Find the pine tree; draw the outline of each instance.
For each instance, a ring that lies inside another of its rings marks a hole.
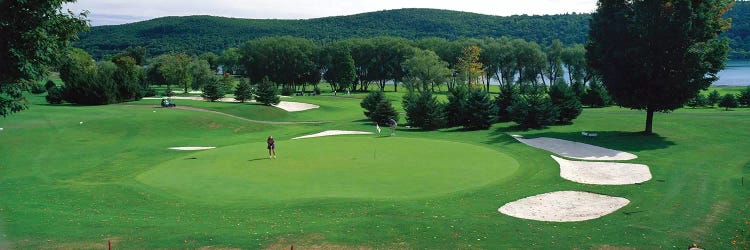
[[[495,99],[494,101],[496,106],[497,113],[496,114],[496,122],[506,122],[511,120],[508,111],[508,107],[512,106],[514,98],[518,95],[518,90],[512,85],[508,84],[501,87],[501,91]]]
[[[468,94],[468,89],[465,85],[460,85],[453,88],[448,96],[448,102],[445,108],[447,123],[449,127],[465,125],[467,119],[466,117],[465,110],[466,102]]]
[[[569,124],[574,119],[581,114],[582,110],[582,105],[573,91],[564,81],[559,81],[551,87],[549,93],[551,101],[559,110],[559,117],[557,122],[561,124]]]
[[[252,91],[252,87],[248,79],[242,79],[237,86],[235,92],[234,91],[235,99],[238,101],[243,102],[252,100],[253,93]]]
[[[514,100],[513,105],[508,109],[512,120],[524,128],[541,128],[552,124],[558,120],[559,110],[552,103],[549,97],[541,91],[535,91],[537,92],[521,96]]]
[[[416,127],[420,127],[425,130],[433,130],[444,126],[446,122],[445,118],[445,114],[442,106],[433,95],[431,91],[424,91],[420,93],[411,92],[403,97],[403,106],[406,112],[406,119],[409,125]]]
[[[686,103],[687,105],[688,106],[693,108],[705,106],[708,102],[708,101],[705,95],[701,93],[700,93],[695,96],[695,97],[691,99]]]
[[[224,97],[225,95],[224,85],[222,83],[218,78],[214,77],[211,78],[211,79],[207,81],[203,88],[203,92],[201,95],[203,98],[209,101],[214,102]]]
[[[710,92],[707,98],[708,102],[707,104],[710,106],[713,106],[717,104],[721,100],[721,96],[717,90],[714,90]]]
[[[368,118],[372,119],[372,115],[375,111],[378,104],[382,101],[386,99],[385,94],[381,91],[372,91],[361,101],[360,106],[365,109],[364,114]]]
[[[280,98],[278,95],[278,90],[274,83],[269,80],[268,77],[264,77],[258,86],[257,101],[265,105],[271,106],[272,105],[276,105],[280,102]]]
[[[741,91],[738,97],[738,100],[739,104],[747,106],[750,106],[750,86],[747,87],[747,88]]]
[[[722,107],[726,109],[724,110],[729,110],[729,108],[734,108],[738,107],[738,103],[735,97],[735,95],[728,93],[721,98],[721,99],[719,103],[719,107]]]
[[[392,107],[391,101],[384,99],[378,102],[374,111],[371,115],[371,120],[379,124],[389,124],[389,120],[392,119],[398,122],[399,118],[398,112]]]
[[[491,100],[488,93],[479,89],[472,89],[469,93],[466,102],[464,113],[466,116],[466,122],[463,127],[471,130],[484,129],[488,129],[494,121],[494,117],[496,113],[496,107]]]

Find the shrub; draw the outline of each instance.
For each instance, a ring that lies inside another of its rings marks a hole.
[[[488,93],[479,89],[472,89],[469,93],[464,108],[466,109],[463,111],[466,119],[464,125],[465,128],[473,130],[482,129],[488,129],[491,125],[493,123],[496,112],[496,107],[491,100]]]
[[[724,110],[728,110],[730,108],[735,108],[739,105],[737,100],[735,97],[735,95],[731,94],[727,93],[729,94],[725,94],[720,100],[719,103],[719,107],[722,107],[726,109]]]
[[[403,106],[406,112],[406,120],[411,126],[420,127],[425,130],[433,130],[445,126],[446,121],[443,107],[432,94],[432,91],[424,91],[420,93],[411,92],[403,97]]]
[[[40,84],[35,82],[31,82],[30,85],[30,92],[33,94],[41,94],[47,91],[44,87],[44,86]]]
[[[144,90],[143,95],[145,97],[152,97],[157,95],[157,93],[156,89],[152,88],[149,87]]]
[[[550,99],[542,92],[538,92],[520,96],[514,101],[513,104],[508,110],[512,120],[524,128],[541,128],[551,124],[558,120],[559,111],[552,103]]]
[[[557,121],[560,124],[569,124],[574,119],[581,114],[582,110],[582,106],[575,93],[565,82],[558,82],[553,85],[550,89],[549,95],[552,103],[554,105],[559,109],[559,115]]]
[[[264,77],[262,81],[258,85],[257,101],[265,105],[269,106],[278,104],[280,102],[280,98],[278,95],[278,90],[274,83],[269,80],[268,77]]]
[[[360,106],[365,109],[364,114],[368,118],[372,119],[372,115],[377,107],[378,103],[386,99],[385,94],[381,91],[372,91],[361,101]]]
[[[63,101],[63,90],[61,87],[55,86],[53,87],[48,89],[47,92],[48,93],[46,97],[45,98],[48,103],[53,104],[61,104]]]

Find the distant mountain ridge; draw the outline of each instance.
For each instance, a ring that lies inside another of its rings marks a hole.
[[[356,37],[395,36],[413,39],[428,37],[439,37],[453,40],[464,37],[478,38],[507,36],[529,40],[545,45],[555,39],[560,39],[564,44],[585,43],[588,31],[589,14],[568,14],[535,16],[519,15],[505,17],[447,10],[427,9],[398,9],[343,16],[296,20],[260,19],[248,19],[204,16],[163,17],[145,21],[121,25],[99,26],[93,27],[89,32],[83,33],[74,45],[85,50],[97,58],[118,53],[130,46],[142,46],[146,48],[150,56],[176,51],[198,54],[209,51],[218,54],[225,49],[238,46],[248,40],[268,36],[282,36],[287,35],[307,38],[324,44],[332,41]],[[749,19],[750,11],[745,15],[739,14],[734,19]],[[749,2],[737,2],[745,5],[750,6]],[[750,44],[750,38],[742,41]]]

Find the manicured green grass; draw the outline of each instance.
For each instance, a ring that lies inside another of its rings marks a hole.
[[[121,105],[96,106],[46,105],[42,96],[31,96],[31,109],[0,120],[0,210],[0,248],[21,249],[55,248],[70,249],[103,249],[111,239],[115,248],[245,248],[330,246],[342,248],[441,249],[520,249],[683,248],[695,242],[707,249],[744,249],[750,247],[750,184],[750,172],[749,109],[683,109],[655,116],[654,135],[642,136],[645,112],[616,108],[586,109],[573,125],[526,131],[516,129],[512,123],[497,124],[487,131],[466,131],[456,128],[427,132],[416,129],[399,129],[397,138],[357,135],[296,140],[290,138],[331,129],[374,131],[372,123],[364,120],[358,97],[296,97],[289,100],[319,104],[322,108],[291,114],[260,105],[179,101],[178,105],[189,105],[258,120],[291,121],[329,121],[323,124],[279,125],[251,122],[207,112],[159,108],[147,100]],[[627,162],[648,164],[654,179],[639,185],[607,186],[577,184],[560,178],[558,165],[549,157],[550,153],[516,142],[509,134],[567,139],[630,152],[640,157]],[[569,223],[538,222],[510,217],[497,212],[497,208],[508,202],[533,195],[562,190],[586,191],[627,198],[632,203],[614,213],[595,220]],[[278,139],[280,159],[268,161],[264,143],[269,134]],[[166,148],[177,146],[216,146],[214,150],[195,152],[172,151]],[[580,131],[598,132],[598,138],[583,138]],[[380,166],[383,171],[369,171]]]
[[[436,196],[485,186],[507,177],[514,173],[519,165],[514,159],[494,149],[462,143],[427,139],[392,137],[377,137],[361,135],[302,139],[279,143],[278,152],[282,158],[268,159],[265,155],[265,143],[243,144],[195,153],[186,158],[179,158],[155,166],[150,170],[139,175],[136,179],[149,185],[204,202],[234,201],[239,202],[250,200],[263,202],[321,198],[394,199],[404,199]],[[485,159],[495,159],[491,163]]]

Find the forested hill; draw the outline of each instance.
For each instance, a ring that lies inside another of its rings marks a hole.
[[[97,58],[110,54],[115,54],[130,46],[144,46],[151,56],[173,51],[184,51],[197,54],[207,51],[218,53],[227,48],[236,46],[248,40],[266,36],[277,36],[288,35],[308,38],[322,43],[354,37],[397,36],[411,39],[426,37],[441,37],[451,40],[462,37],[498,37],[503,35],[522,38],[544,44],[558,38],[566,44],[584,42],[587,35],[589,15],[576,14],[535,16],[518,16],[502,17],[454,11],[427,9],[400,9],[345,16],[298,20],[252,19],[243,19],[206,16],[166,17],[129,24],[93,27],[89,32],[82,33],[75,46],[85,50]]]
[[[395,36],[413,39],[427,37],[440,37],[452,40],[463,37],[473,37],[477,38],[507,36],[529,40],[545,45],[554,39],[559,39],[565,44],[584,43],[586,39],[590,14],[569,14],[536,16],[520,15],[504,17],[454,11],[429,9],[399,9],[344,16],[300,20],[246,19],[205,16],[165,17],[129,24],[93,27],[89,32],[82,33],[75,46],[85,50],[97,58],[107,55],[115,54],[131,46],[142,46],[146,48],[150,56],[176,51],[183,51],[194,54],[210,51],[218,54],[226,48],[235,47],[248,40],[266,36],[280,36],[287,35],[308,38],[320,43],[355,37]],[[734,26],[728,33],[735,56],[749,56],[750,42],[748,35],[748,19],[750,19],[750,2],[740,0],[727,15],[732,17]]]

